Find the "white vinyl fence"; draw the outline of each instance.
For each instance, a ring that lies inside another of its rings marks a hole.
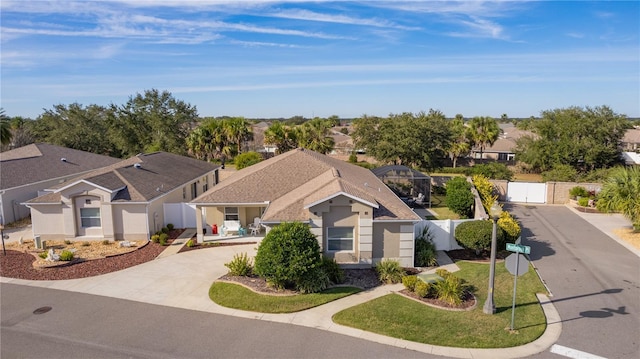
[[[421,235],[425,227],[429,227],[429,232],[437,250],[448,251],[448,250],[463,249],[457,243],[454,236],[456,226],[461,223],[475,220],[473,219],[463,219],[459,220],[425,220],[417,223],[414,227],[414,233],[416,237]]]
[[[175,228],[196,228],[196,213],[195,206],[191,206],[185,203],[164,203],[163,206],[165,225],[169,223],[173,224]]]

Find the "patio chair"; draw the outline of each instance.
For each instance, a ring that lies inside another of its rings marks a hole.
[[[248,228],[250,229],[251,233],[251,235],[256,235],[260,234],[261,230],[261,225],[260,223],[261,221],[259,217],[255,217],[253,223],[249,224]]]

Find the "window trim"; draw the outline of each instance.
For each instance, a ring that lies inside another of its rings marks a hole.
[[[332,227],[326,227],[326,234],[327,252],[355,252],[355,226],[334,226]],[[344,229],[346,228],[351,229],[351,237],[343,237],[331,238],[330,233],[329,233],[331,229],[335,229],[337,228]],[[330,242],[338,241],[342,242],[342,241],[351,240],[351,249],[330,249]]]

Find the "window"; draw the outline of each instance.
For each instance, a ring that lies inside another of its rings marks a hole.
[[[208,177],[209,176],[205,176],[204,178],[203,176],[203,183],[204,181],[203,188],[203,193],[207,191],[208,189],[209,184]]]
[[[195,199],[197,196],[197,184],[195,181],[191,186],[191,193],[192,199]]]
[[[183,187],[182,192],[183,200],[186,200],[186,187]]]
[[[498,156],[498,160],[504,161],[508,160],[508,154],[506,153],[499,153]]]
[[[238,208],[236,207],[225,207],[224,210],[224,215],[225,221],[238,221],[239,219]]]
[[[327,230],[327,246],[329,251],[353,251],[354,227],[328,227]]]
[[[100,208],[81,208],[80,211],[81,224],[83,228],[94,227],[101,227]]]

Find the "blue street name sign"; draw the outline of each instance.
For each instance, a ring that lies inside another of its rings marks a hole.
[[[530,250],[531,250],[530,246],[528,246],[517,244],[511,243],[507,243],[506,246],[506,250],[517,253],[528,254],[530,254]]]

